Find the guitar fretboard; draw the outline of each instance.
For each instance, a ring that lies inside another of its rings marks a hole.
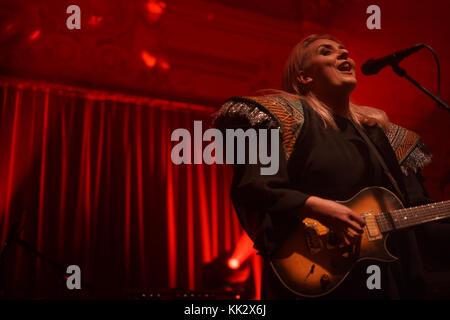
[[[389,212],[376,215],[376,219],[381,232],[388,232],[393,230],[406,228],[425,223],[450,217],[450,200],[433,203],[420,206],[396,210]]]

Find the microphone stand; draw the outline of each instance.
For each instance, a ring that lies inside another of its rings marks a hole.
[[[398,63],[394,63],[396,64],[391,65],[393,70],[398,76],[406,78],[408,80],[421,90],[424,92],[436,102],[437,102],[439,108],[450,112],[450,107],[445,103],[438,97],[433,94],[408,75],[405,70],[398,65]]]
[[[3,247],[0,251],[0,299],[5,289],[4,287],[6,282],[4,278],[5,274],[6,257],[9,250],[14,242],[22,247],[31,253],[47,263],[64,278],[66,275],[66,267],[48,257],[31,245],[22,239],[21,236],[28,214],[28,210],[24,209],[26,210],[21,210],[15,220],[10,227],[9,231],[7,234],[7,238]],[[90,290],[93,290],[93,288],[90,284],[83,280],[82,281],[83,287]]]

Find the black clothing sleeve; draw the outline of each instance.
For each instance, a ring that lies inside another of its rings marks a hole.
[[[263,257],[270,257],[293,228],[300,222],[301,218],[300,211],[309,195],[294,189],[289,180],[287,172],[287,162],[284,154],[283,147],[280,140],[278,153],[279,161],[279,171],[274,175],[261,175],[260,170],[261,164],[254,164],[234,165],[234,173],[231,191],[231,196],[233,204],[243,226],[254,242],[254,246]]]
[[[287,162],[282,143],[280,132],[279,146],[277,155],[279,164],[278,171],[273,175],[262,175],[260,170],[263,166],[258,159],[257,164],[251,164],[247,161],[243,164],[236,164],[236,158],[233,167],[233,177],[230,194],[234,207],[243,228],[254,242],[254,246],[264,258],[268,258],[274,253],[290,230],[300,222],[300,211],[309,195],[294,189],[289,179],[287,168]],[[279,124],[266,113],[254,105],[230,102],[221,109],[213,118],[213,125],[225,134],[226,129],[256,129],[278,129]],[[248,143],[247,146],[245,159],[248,159]],[[267,150],[271,150],[269,137]],[[224,141],[226,151],[227,141]]]
[[[423,183],[425,179],[423,177],[419,168],[416,172],[409,167],[407,170],[407,175],[403,174],[403,179],[405,187],[407,190],[408,197],[410,206],[417,206],[435,202],[434,200],[430,199],[430,196]]]

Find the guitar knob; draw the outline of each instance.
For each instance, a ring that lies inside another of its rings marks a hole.
[[[330,279],[328,274],[323,274],[321,277],[320,281],[322,288],[326,288],[329,284],[330,283]]]

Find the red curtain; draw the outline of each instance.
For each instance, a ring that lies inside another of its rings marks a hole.
[[[174,165],[170,158],[171,147],[176,143],[170,140],[172,131],[183,127],[193,132],[193,120],[202,120],[204,129],[209,124],[212,108],[164,100],[143,98],[4,78],[1,82],[0,174],[1,244],[2,248],[15,220],[23,213],[26,218],[21,238],[61,266],[80,265],[83,279],[99,297],[125,297],[136,292],[155,291],[165,288],[181,288],[187,290],[202,290],[202,266],[232,249],[243,234],[229,198],[232,171],[225,165]],[[64,276],[56,271],[51,265],[17,244],[12,243],[5,254],[4,287],[8,296],[41,298],[64,296],[67,292]],[[259,287],[259,260],[253,257],[255,285]]]

